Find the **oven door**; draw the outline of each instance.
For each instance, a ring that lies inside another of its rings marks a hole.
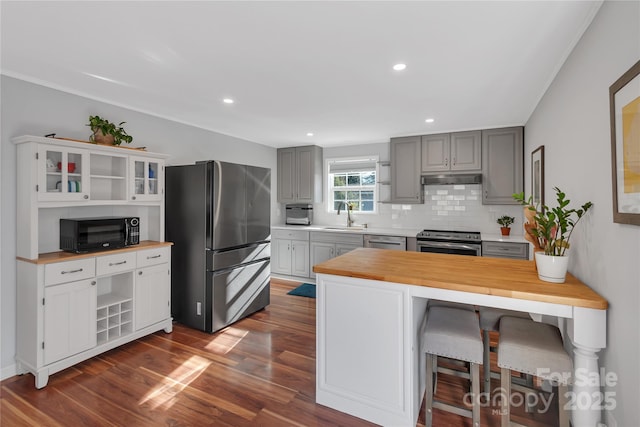
[[[417,252],[438,253],[474,256],[481,256],[481,244],[468,243],[450,242],[431,241],[419,240],[417,242]]]

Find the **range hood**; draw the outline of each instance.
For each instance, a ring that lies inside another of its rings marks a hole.
[[[442,174],[440,175],[425,175],[421,177],[421,181],[422,185],[450,185],[473,184],[482,184],[482,174]]]

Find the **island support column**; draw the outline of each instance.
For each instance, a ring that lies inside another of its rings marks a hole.
[[[574,347],[574,373],[572,390],[568,400],[569,407],[572,411],[572,425],[578,427],[597,427],[601,420],[601,412],[603,408],[607,408],[608,402],[600,387],[601,383],[597,354],[601,349],[606,347],[606,310],[598,310],[579,307],[574,307],[573,318],[567,320],[567,332]]]

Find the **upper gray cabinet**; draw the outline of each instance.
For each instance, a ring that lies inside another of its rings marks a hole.
[[[469,131],[446,134],[438,134],[421,136],[421,172],[426,174],[431,173],[455,171],[481,171],[481,131]]]
[[[322,202],[322,149],[317,146],[302,146],[288,148],[278,149],[278,181],[277,198],[279,203],[318,203]]]
[[[519,204],[511,197],[515,193],[522,192],[524,188],[523,161],[524,144],[523,139],[523,127],[514,127],[510,128],[482,130],[482,170],[483,204]]]
[[[421,170],[421,136],[410,137],[392,138],[390,143],[391,161],[391,203],[406,204],[418,204],[423,202],[422,189],[420,180]]]

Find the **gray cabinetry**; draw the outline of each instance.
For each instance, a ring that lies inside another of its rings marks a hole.
[[[312,266],[348,252],[357,248],[363,247],[363,234],[335,232],[310,232],[310,257]]]
[[[410,204],[420,204],[423,200],[420,180],[421,168],[421,136],[414,136],[412,137],[392,138],[390,143],[391,159],[391,203]]]
[[[529,258],[529,243],[511,242],[483,241],[482,244],[482,256],[501,258],[521,259],[528,260]]]
[[[487,130],[482,131],[482,144],[483,204],[518,204],[511,196],[515,193],[522,192],[524,187],[523,166],[523,127],[518,127]]]
[[[273,273],[303,277],[309,277],[311,273],[309,259],[309,232],[300,230],[273,230],[271,269]]]
[[[446,134],[439,134],[422,136],[421,141],[422,148],[421,159],[421,169],[422,173],[431,173],[455,171],[481,171],[481,131],[469,131]]]
[[[318,203],[322,201],[322,148],[315,146],[303,146],[301,147],[295,147],[278,149],[278,173],[277,196],[278,202],[283,203]]]

